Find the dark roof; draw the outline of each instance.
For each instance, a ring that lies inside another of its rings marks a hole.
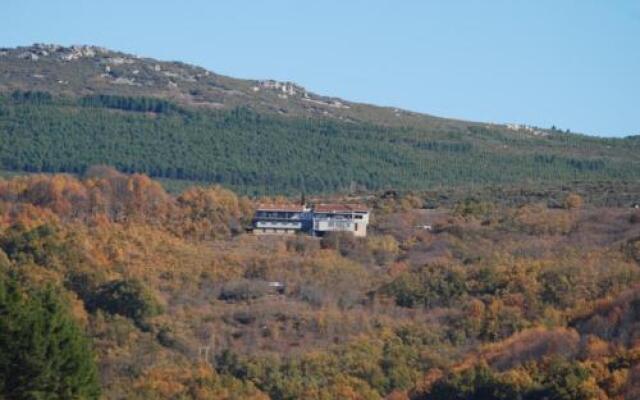
[[[305,207],[301,205],[291,204],[261,204],[257,207],[257,211],[272,211],[295,212],[303,212]]]
[[[318,204],[313,207],[314,212],[325,213],[342,213],[357,212],[362,213],[370,211],[367,206],[360,204]]]

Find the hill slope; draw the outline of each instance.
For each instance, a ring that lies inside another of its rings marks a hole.
[[[383,188],[424,189],[437,185],[485,184],[526,182],[561,183],[570,181],[637,180],[640,176],[640,142],[634,139],[601,139],[547,130],[450,120],[389,108],[377,107],[316,95],[293,83],[241,80],[218,75],[197,67],[175,62],[162,62],[90,46],[68,47],[36,45],[13,49],[0,49],[0,169],[35,172],[82,172],[92,164],[110,164],[125,172],[144,172],[155,177],[221,183],[246,193],[328,192],[357,187],[372,190]]]

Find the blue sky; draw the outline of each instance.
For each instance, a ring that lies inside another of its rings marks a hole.
[[[435,1],[335,0],[317,1],[284,0],[184,1],[112,0],[105,2],[73,0],[4,0],[0,28],[0,46],[17,46],[37,42],[67,44],[94,44],[154,58],[195,63],[216,72],[242,78],[271,78],[294,81],[315,92],[373,104],[390,105],[431,114],[480,121],[525,123],[606,136],[640,135],[640,1],[634,0],[519,0]]]

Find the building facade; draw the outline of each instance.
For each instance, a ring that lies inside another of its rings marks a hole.
[[[369,211],[366,206],[354,204],[319,204],[313,207],[313,233],[317,236],[321,236],[328,232],[352,232],[354,236],[363,237],[367,235],[367,226],[369,222]]]
[[[297,232],[308,230],[309,221],[311,220],[310,209],[300,205],[260,205],[256,211],[253,221],[253,234],[294,234]]]
[[[370,211],[366,206],[355,204],[318,204],[310,208],[299,205],[260,205],[256,211],[253,221],[252,229],[255,234],[293,234],[301,232],[315,236],[321,236],[330,232],[349,232],[358,237],[366,237]]]

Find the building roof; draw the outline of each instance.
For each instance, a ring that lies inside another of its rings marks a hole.
[[[257,211],[273,211],[294,212],[304,212],[305,210],[304,206],[296,204],[261,204],[257,206]]]
[[[316,204],[313,208],[314,212],[323,213],[348,213],[355,212],[364,213],[369,211],[368,207],[364,205],[360,204]]]

